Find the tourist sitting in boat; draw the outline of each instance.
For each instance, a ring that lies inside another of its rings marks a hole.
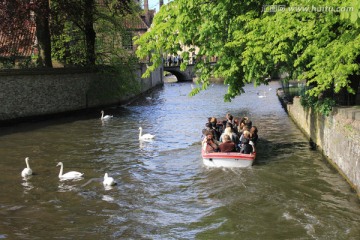
[[[223,137],[224,135],[228,135],[230,137],[231,141],[232,141],[237,145],[239,144],[239,140],[238,136],[233,130],[231,126],[231,123],[227,123],[224,132],[220,137],[219,141],[222,142],[223,142]]]
[[[215,117],[211,117],[213,118],[210,118],[210,126],[212,130],[213,128],[214,132],[214,138],[215,140],[219,140],[220,134],[221,136],[221,131],[217,122],[217,119]]]
[[[244,137],[244,132],[247,131],[249,132],[250,130],[245,124],[242,129],[239,133],[240,134],[239,141],[241,142]]]
[[[214,139],[213,135],[209,130],[206,134],[206,136],[203,141],[203,149],[204,149],[206,153],[218,152],[219,147],[218,146],[215,139]]]
[[[245,124],[244,121],[245,123],[245,118],[247,117],[242,117],[238,122],[238,129],[240,132]]]
[[[252,126],[250,130],[250,139],[254,144],[255,147],[258,139],[258,130],[256,126]]]
[[[222,139],[223,141],[219,146],[220,152],[235,152],[236,150],[236,146],[234,142],[232,142],[229,135],[225,134]]]
[[[205,127],[202,131],[202,136],[205,137],[206,137],[207,133],[210,132],[214,134],[214,132],[211,127],[211,125],[209,122],[205,124]]]
[[[244,121],[244,125],[248,127],[250,129],[252,126],[252,121],[247,117],[243,118],[246,119]]]
[[[244,131],[243,133],[243,137],[241,141],[241,146],[240,153],[249,154],[256,151],[255,150],[254,144],[250,139],[250,132],[248,131]]]
[[[252,126],[252,122],[248,117],[245,117],[241,118],[241,119],[238,125],[238,132],[242,132],[244,127],[246,126],[249,130]]]
[[[226,117],[227,122],[232,123],[230,124],[234,125],[234,118],[232,114],[228,113],[227,112]]]
[[[223,129],[222,133],[223,133],[226,127],[230,125],[232,128],[236,125],[234,125],[234,120],[233,116],[229,113],[227,113],[225,119],[221,121],[222,125],[222,129]]]
[[[242,117],[238,123],[237,128],[237,133],[239,137],[242,135],[244,126],[245,126],[245,122],[244,117],[243,118]]]

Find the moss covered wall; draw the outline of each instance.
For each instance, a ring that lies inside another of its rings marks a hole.
[[[104,71],[92,71],[85,69],[52,69],[0,71],[0,121],[8,121],[14,119],[60,113],[116,104],[124,102],[156,86],[163,84],[162,75],[162,68],[160,68],[152,74],[150,78],[141,79],[141,75],[145,70],[146,65],[139,65],[131,73],[119,71],[115,73],[111,73]]]
[[[289,114],[297,125],[302,129],[317,146],[329,160],[347,180],[357,192],[360,197],[360,106],[348,107],[338,107],[334,108],[330,116],[326,117],[305,109],[301,106],[299,97],[295,97],[292,104],[288,103],[286,107]]]

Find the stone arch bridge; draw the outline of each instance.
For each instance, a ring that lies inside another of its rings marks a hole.
[[[172,73],[177,78],[178,82],[191,81],[193,81],[193,79],[195,76],[195,69],[193,64],[189,64],[191,65],[187,65],[186,69],[183,71],[180,70],[180,66],[179,65],[173,66],[164,66],[164,71],[166,71]]]

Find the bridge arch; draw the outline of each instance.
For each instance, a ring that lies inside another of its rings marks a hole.
[[[193,79],[195,76],[194,69],[194,65],[188,65],[185,71],[181,71],[180,68],[180,66],[164,66],[164,71],[166,71],[172,73],[177,78],[178,82],[189,81],[193,81]]]

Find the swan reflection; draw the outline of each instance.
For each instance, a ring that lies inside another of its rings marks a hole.
[[[23,180],[25,180],[21,183],[24,188],[24,193],[28,193],[30,190],[34,188],[33,184],[32,183],[28,181],[31,177],[32,176],[27,176],[29,177],[24,177]]]
[[[141,140],[139,140],[139,148],[142,149],[144,148],[149,144],[153,143],[155,141],[152,139],[145,139],[147,140],[143,139]]]
[[[108,191],[113,189],[115,187],[113,186],[106,186],[104,185],[105,192],[106,191]]]
[[[103,195],[102,200],[106,201],[107,202],[114,202],[114,198],[108,195]]]
[[[58,187],[59,190],[57,191],[62,192],[77,191],[78,189],[79,188],[75,185],[70,185],[64,182],[60,182],[59,186]]]

